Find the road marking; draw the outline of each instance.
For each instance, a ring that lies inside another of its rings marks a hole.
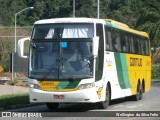
[[[144,105],[145,104],[139,104],[141,105],[136,105],[132,106],[128,105],[118,105],[113,107],[109,107],[111,108],[100,110],[102,109],[92,110],[89,111],[115,111],[119,110],[120,112],[122,110],[123,112],[123,109],[127,108],[132,109],[133,108],[137,108]],[[116,110],[116,108],[117,108],[117,109]],[[122,108],[122,109],[121,110],[121,108]]]
[[[113,108],[116,108],[124,106],[126,105],[116,105],[118,106],[114,106]]]
[[[127,108],[134,108],[139,107],[144,105],[142,104],[134,106],[127,106]]]

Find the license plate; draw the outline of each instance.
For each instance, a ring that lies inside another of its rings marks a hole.
[[[64,95],[54,95],[54,99],[64,99],[65,98]]]

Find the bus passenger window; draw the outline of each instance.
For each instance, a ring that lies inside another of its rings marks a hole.
[[[149,43],[148,45],[149,40],[145,39],[145,55],[149,55]]]
[[[126,34],[126,32],[124,36],[125,36],[126,49],[126,52],[129,53],[129,43],[128,36]]]
[[[137,39],[139,50],[139,54],[142,54],[141,48],[140,41],[141,38]]]
[[[106,40],[106,50],[112,50],[110,51],[114,50],[112,48],[112,44],[111,33],[111,29],[106,27],[105,26],[105,30]]]
[[[113,51],[117,51],[116,39],[116,35],[114,31],[112,33],[112,38],[111,36],[112,40],[112,45]]]
[[[122,52],[121,51],[121,46],[120,39],[120,35],[118,31],[115,31],[113,39],[113,45],[114,51]]]
[[[103,79],[102,78],[103,72],[103,68],[104,64],[103,66],[104,58],[104,40],[103,25],[101,24],[96,24],[96,35],[99,36],[99,44],[98,55],[98,59],[96,59],[96,76],[95,77],[96,81]]]
[[[140,54],[139,44],[139,40],[136,35],[135,37],[134,35],[133,40],[135,49],[135,53],[138,54]]]
[[[110,50],[109,41],[111,41],[111,33],[108,31],[107,30],[106,37],[106,50]]]
[[[141,50],[141,54],[144,55],[145,55],[144,44],[144,40],[142,39],[140,40],[140,44],[141,48],[140,46]]]
[[[127,48],[126,47],[127,42],[126,44],[125,36],[124,32],[120,32],[120,40],[121,44],[122,52],[126,52]]]
[[[131,53],[135,53],[134,45],[133,41],[133,37],[129,37],[128,35],[129,45],[129,49],[130,47],[129,52]]]
[[[140,39],[137,39],[138,45],[139,50],[138,48],[138,54],[142,54],[141,49],[140,43]]]
[[[121,39],[122,51],[122,52],[126,52],[127,48],[126,50],[126,46],[125,39]]]

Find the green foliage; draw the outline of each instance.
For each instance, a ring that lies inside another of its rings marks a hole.
[[[157,32],[154,32],[159,29],[160,15],[160,4],[159,0],[100,0],[100,18],[107,18],[114,19],[121,22],[125,23],[131,26],[131,27],[146,31],[150,33],[151,40],[154,40],[159,37],[157,37]],[[8,25],[6,26],[14,25],[14,17],[15,13],[16,13],[27,7],[33,6],[35,10],[29,10],[25,11],[19,15],[17,17],[17,24],[22,26],[26,26],[31,25],[37,20],[42,19],[56,18],[67,17],[72,17],[72,12],[73,0],[25,0],[21,1],[17,0],[1,0],[0,3],[1,3],[0,10],[1,10],[0,15],[1,15],[0,22],[3,25]],[[97,7],[97,0],[75,0],[76,2],[76,17],[96,17]]]
[[[9,70],[9,69],[8,65],[9,67],[8,63],[10,62],[7,62],[4,64],[3,65],[4,72],[8,72]]]
[[[153,64],[152,67],[152,79],[160,79],[160,64]]]
[[[10,86],[11,85],[14,85],[19,81],[16,79],[9,81]]]
[[[11,53],[12,52],[14,51],[14,28],[10,27],[1,27],[0,30],[0,62],[4,69],[4,72],[8,72],[9,70],[9,60]],[[25,28],[21,28],[17,27],[17,36],[29,36],[31,32],[31,28],[29,27]],[[21,38],[19,37],[17,37],[17,42],[18,40],[19,39]],[[4,36],[8,36],[9,37],[4,37]],[[11,37],[9,36],[13,36],[13,37]]]
[[[13,94],[9,95],[6,95],[0,96],[0,108],[3,109],[7,109],[13,107],[11,106],[20,105],[29,104],[29,95],[27,94]]]
[[[138,19],[135,27],[141,30],[144,30],[148,32],[150,36],[151,44],[151,45],[156,47],[160,46],[160,34],[159,36],[160,28],[160,4],[159,0],[144,0],[144,1],[141,7],[143,8],[139,10],[139,17]]]
[[[96,3],[92,0],[76,0],[76,17],[90,17],[91,18],[96,17],[96,13],[95,4],[93,3]]]

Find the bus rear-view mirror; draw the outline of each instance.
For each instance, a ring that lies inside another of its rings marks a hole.
[[[18,55],[22,58],[28,58],[28,56],[25,56],[24,53],[24,45],[25,41],[30,40],[30,38],[23,38],[19,40],[18,43]]]
[[[93,54],[96,58],[98,56],[98,52],[99,42],[99,37],[94,37],[93,40]]]

